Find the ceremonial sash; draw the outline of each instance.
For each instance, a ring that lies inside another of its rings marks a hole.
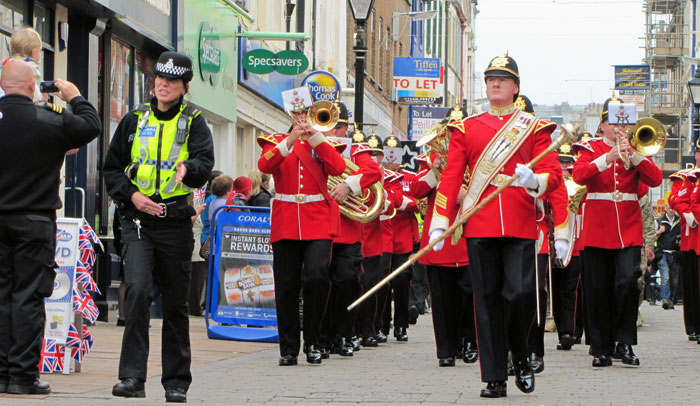
[[[331,219],[330,224],[330,231],[332,238],[338,235],[340,231],[340,213],[338,203],[329,195],[327,183],[327,176],[321,169],[318,161],[316,161],[305,147],[305,144],[299,144],[291,151],[297,156],[304,166],[311,174],[316,181],[325,199],[329,202]]]
[[[507,161],[518,151],[520,147],[532,132],[537,121],[533,115],[517,109],[511,117],[494,136],[479,157],[472,173],[467,193],[460,210],[460,215],[474,208],[479,201],[483,193]]]

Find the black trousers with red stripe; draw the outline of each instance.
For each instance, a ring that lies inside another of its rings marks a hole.
[[[537,266],[539,297],[539,307],[540,319],[538,323],[536,314],[530,328],[528,340],[529,349],[528,353],[534,353],[540,356],[544,356],[544,333],[546,320],[547,304],[548,296],[547,296],[549,258],[549,254],[537,254]]]
[[[456,357],[460,351],[463,319],[470,319],[473,328],[473,313],[464,315],[462,306],[465,293],[463,289],[467,284],[461,282],[469,277],[466,266],[454,267],[447,267],[431,265],[427,265],[427,270],[429,293],[431,298],[433,326],[435,337],[437,354],[438,358]]]
[[[688,335],[700,333],[700,303],[698,257],[694,250],[681,252],[681,275],[683,287],[683,310],[685,330]]]
[[[468,238],[469,267],[474,296],[481,376],[482,382],[503,381],[507,380],[507,355],[510,347],[514,360],[526,360],[528,348],[528,331],[534,317],[536,304],[535,261],[535,240],[515,238]]]
[[[375,320],[378,314],[378,310],[379,306],[377,296],[377,292],[360,304],[357,318],[355,326],[357,332],[362,338],[376,337]],[[362,265],[363,271],[360,280],[363,293],[370,289],[378,282],[381,264],[381,255],[363,258]]]
[[[579,256],[574,256],[565,268],[554,268],[552,275],[552,310],[559,338],[563,334],[568,334],[574,336],[576,332],[577,305],[577,289],[580,277],[580,265]]]

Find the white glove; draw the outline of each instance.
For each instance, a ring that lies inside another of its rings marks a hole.
[[[431,243],[439,238],[445,230],[440,228],[431,231],[429,237],[429,243]],[[433,246],[433,251],[439,251],[443,248],[444,244],[444,238],[443,240]]]
[[[536,179],[533,171],[525,165],[517,164],[514,172],[519,176],[518,181],[520,185],[529,189],[533,189],[534,190],[538,189],[539,185],[537,179]]]
[[[556,253],[556,258],[560,260],[563,260],[567,253],[569,249],[569,244],[567,240],[563,239],[558,239],[554,241],[554,246]]]
[[[691,212],[687,212],[682,214],[684,217],[688,226],[691,228],[695,228],[697,227],[697,223],[695,218],[693,214]]]

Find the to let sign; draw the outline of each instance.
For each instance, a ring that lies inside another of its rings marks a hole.
[[[393,74],[393,86],[396,90],[399,103],[408,104],[442,104],[444,92],[444,79],[439,59],[433,58],[416,58],[394,57]]]

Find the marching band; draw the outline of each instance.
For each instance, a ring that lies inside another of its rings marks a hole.
[[[558,336],[557,350],[567,351],[580,342],[584,332],[594,368],[611,366],[614,358],[631,367],[642,364],[632,349],[637,343],[636,327],[643,240],[639,199],[662,182],[662,173],[648,155],[647,145],[659,142],[659,130],[630,126],[620,98],[605,100],[597,138],[562,125],[560,137],[553,141],[556,123],[536,117],[531,101],[520,92],[520,75],[515,60],[506,54],[493,58],[484,73],[489,110],[469,117],[456,107],[416,143],[423,148],[417,173],[401,168],[402,144],[395,136],[367,136],[357,122],[348,142],[337,142],[349,133],[347,106],[337,100],[319,114],[312,106],[297,105],[291,132],[258,137],[262,152],[257,167],[274,177],[277,188],[271,219],[275,285],[280,341],[280,365],[295,365],[300,348],[299,297],[303,297],[304,349],[308,363],[317,364],[332,354],[351,356],[363,347],[375,347],[390,340],[408,341],[411,268],[416,262],[426,267],[439,367],[454,366],[458,358],[467,363],[481,362],[482,397],[506,397],[508,375],[513,375],[517,389],[528,394],[535,390],[535,374],[544,371],[544,335],[547,313],[553,314]],[[683,170],[671,176],[673,187],[667,203],[682,216],[682,275],[686,288],[684,309],[688,339],[700,339],[697,220],[700,216],[700,194],[695,170]],[[354,214],[358,201],[377,209]],[[421,235],[417,218],[424,222]]]

